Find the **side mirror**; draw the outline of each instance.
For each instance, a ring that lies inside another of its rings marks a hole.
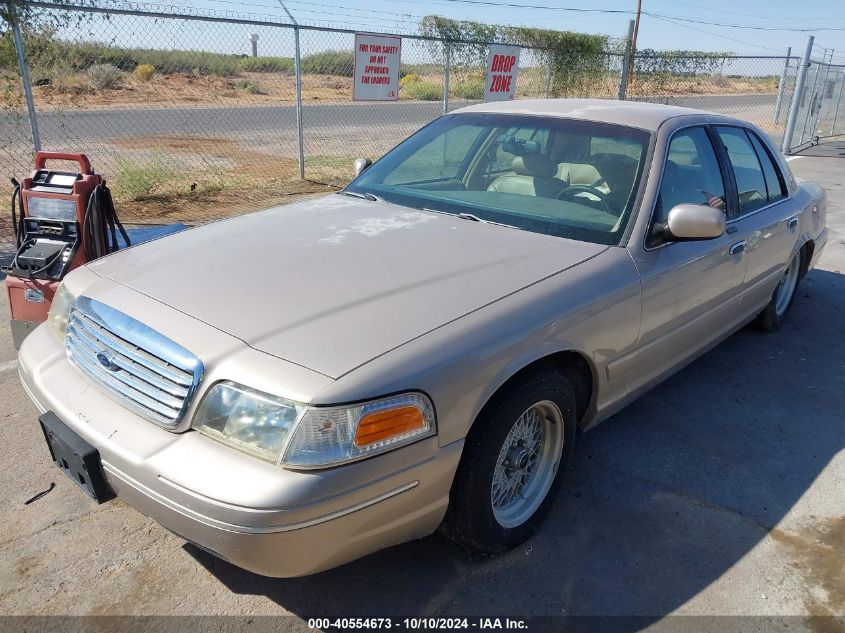
[[[354,169],[356,178],[364,171],[372,164],[371,160],[367,158],[359,158],[354,161]]]
[[[667,226],[670,239],[685,240],[703,240],[717,238],[724,234],[726,226],[725,212],[705,205],[682,203],[672,208],[669,212]]]

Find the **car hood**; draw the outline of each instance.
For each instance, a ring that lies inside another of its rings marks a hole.
[[[189,230],[109,256],[89,265],[94,272],[155,299],[238,338],[254,348],[335,378],[386,352],[447,323],[600,253],[605,247],[376,202],[339,195],[330,196],[255,213]]]

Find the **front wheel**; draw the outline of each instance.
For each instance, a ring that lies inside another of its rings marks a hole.
[[[797,287],[800,280],[801,258],[801,252],[799,251],[793,255],[776,288],[769,303],[759,315],[757,319],[757,325],[762,329],[770,332],[775,330],[780,326],[792,304]]]
[[[538,528],[550,506],[574,445],[576,417],[576,400],[570,382],[553,368],[533,373],[497,394],[485,408],[471,429],[451,492],[449,508],[443,526],[444,533],[456,542],[487,554],[502,553],[522,543]]]

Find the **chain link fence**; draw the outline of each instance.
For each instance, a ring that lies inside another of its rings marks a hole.
[[[402,35],[401,86],[398,102],[352,102],[354,30],[300,26],[218,13],[167,13],[138,6],[129,10],[39,4],[70,17],[50,27],[22,29],[22,38],[42,148],[57,151],[84,151],[112,186],[121,219],[129,223],[200,223],[335,189],[351,179],[355,157],[379,157],[400,140],[443,113],[482,100],[487,43],[453,43],[416,35]],[[645,52],[633,60],[626,98],[714,110],[752,121],[777,138],[782,137],[799,67],[797,57],[677,56]],[[586,59],[556,59],[548,50],[521,48],[516,98],[587,97],[617,99],[626,58],[620,49]],[[10,24],[0,23],[0,69],[4,102],[0,125],[2,175],[24,177],[31,168],[34,148]],[[842,68],[818,83],[824,121],[830,121],[829,134],[843,125],[834,102],[842,94]],[[0,253],[12,247],[11,229],[5,213],[0,213]],[[295,65],[297,31],[300,53],[301,107],[297,101]],[[811,112],[815,93],[807,92],[805,108]],[[304,178],[300,178],[300,141],[302,148]],[[303,123],[300,139],[297,111]]]
[[[788,107],[794,87],[794,73],[798,60],[790,57],[762,56],[727,57],[723,56],[681,57],[662,57],[636,56],[628,98],[707,110],[750,121],[765,131],[778,143],[782,140]]]

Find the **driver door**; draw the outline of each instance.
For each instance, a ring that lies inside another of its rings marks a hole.
[[[665,224],[671,208],[680,203],[711,204],[731,214],[736,203],[731,193],[732,181],[725,177],[727,173],[714,148],[709,131],[703,125],[680,129],[671,138],[663,171],[659,196],[651,221],[650,238],[645,245],[629,245],[642,280],[642,324],[634,363],[628,363],[631,375],[627,377],[631,391],[671,371],[733,327],[737,315],[741,289],[746,269],[745,238],[737,224],[730,225],[726,233],[712,240],[670,242],[660,235],[660,225]]]

